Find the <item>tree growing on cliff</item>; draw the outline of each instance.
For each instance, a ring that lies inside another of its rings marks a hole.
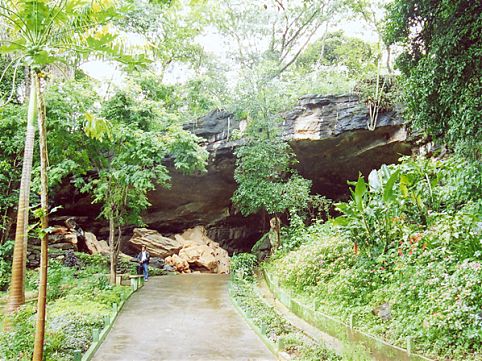
[[[277,244],[281,246],[279,216],[286,211],[293,212],[306,208],[309,200],[311,181],[305,179],[292,167],[298,162],[289,144],[282,139],[277,119],[261,117],[250,120],[246,134],[246,143],[236,150],[236,167],[234,177],[238,185],[232,199],[243,215],[248,215],[263,212],[274,217],[274,224],[272,225],[276,232]]]
[[[386,29],[386,43],[403,45],[404,51],[399,57],[397,63],[403,74],[404,82],[404,100],[407,107],[406,113],[415,128],[422,130],[428,135],[442,140],[450,147],[480,158],[482,146],[482,129],[480,123],[482,84],[480,80],[482,76],[482,40],[480,36],[482,27],[480,2],[463,0],[448,1],[442,0],[395,0],[389,7]]]

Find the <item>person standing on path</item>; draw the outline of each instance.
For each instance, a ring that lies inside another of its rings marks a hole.
[[[142,268],[143,272],[144,280],[147,281],[148,279],[148,267],[150,256],[148,251],[147,250],[145,245],[143,245],[142,248],[141,252],[138,254],[137,258]]]

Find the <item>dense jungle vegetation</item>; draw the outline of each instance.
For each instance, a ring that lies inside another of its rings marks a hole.
[[[123,225],[143,225],[142,214],[150,205],[147,193],[156,187],[170,187],[172,168],[185,173],[204,173],[209,155],[185,125],[215,109],[225,109],[247,123],[245,131],[231,130],[230,139],[245,139],[238,149],[235,176],[238,187],[231,200],[243,215],[264,213],[284,221],[277,228],[278,249],[261,266],[276,274],[282,285],[311,302],[317,301],[325,312],[345,321],[353,313],[356,326],[400,346],[409,335],[418,351],[434,358],[474,360],[482,358],[482,217],[481,114],[482,84],[481,5],[472,0],[421,0],[273,0],[261,1],[168,0],[0,0],[0,298],[6,305],[1,317],[0,360],[71,360],[73,349],[86,348],[91,341],[91,331],[126,290],[110,284],[114,279]],[[367,130],[377,128],[377,113],[393,109],[402,112],[412,136],[430,148],[428,155],[408,157],[347,182],[351,200],[339,203],[311,193],[311,183],[295,170],[297,159],[289,144],[282,137],[282,113],[293,108],[301,95],[356,93],[367,108]],[[69,267],[53,261],[47,269],[48,217],[59,209],[52,197],[67,183],[102,207],[99,215],[109,226],[110,260],[77,255],[79,262]],[[41,245],[43,260],[38,270],[25,270],[27,242]],[[329,351],[308,345],[298,346],[300,359],[339,359]],[[390,320],[382,320],[371,311],[387,302],[391,308]],[[250,270],[256,265],[252,256],[242,255],[236,266]],[[242,290],[246,304],[270,314],[257,304],[248,287]],[[38,294],[38,303],[24,303],[30,294]]]
[[[434,358],[443,357],[462,360],[479,359],[481,341],[481,252],[482,218],[481,187],[482,169],[478,163],[468,166],[466,161],[455,158],[440,159],[406,158],[399,165],[383,167],[370,173],[367,181],[360,177],[352,186],[352,198],[349,202],[335,204],[342,216],[323,223],[319,222],[306,226],[301,222],[293,224],[285,230],[282,248],[262,266],[276,274],[282,285],[298,294],[310,304],[316,301],[321,310],[347,323],[351,314],[357,328],[382,337],[404,348],[407,337],[412,337],[417,351]],[[390,317],[387,321],[379,317],[374,310],[387,302],[390,306]]]

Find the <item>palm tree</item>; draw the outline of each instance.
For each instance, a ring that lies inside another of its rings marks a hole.
[[[76,66],[80,59],[95,56],[108,56],[125,63],[136,64],[135,58],[124,54],[120,45],[115,45],[115,36],[106,25],[116,14],[115,0],[0,0],[0,18],[6,34],[0,40],[0,53],[10,53],[13,59],[8,66],[26,65],[30,68],[31,84],[25,152],[18,209],[17,222],[8,309],[13,312],[25,301],[24,288],[29,200],[32,160],[35,131],[33,121],[37,116],[40,140],[41,176],[41,224],[43,232],[41,243],[41,258],[36,335],[33,360],[42,360],[44,331],[47,277],[48,213],[48,183],[47,174],[48,158],[46,134],[46,121],[43,89],[41,80],[52,67],[60,63]]]
[[[35,133],[34,121],[37,116],[37,107],[36,82],[31,82],[30,94],[25,141],[24,155],[20,188],[18,205],[15,240],[12,264],[12,279],[10,287],[8,310],[13,311],[25,302],[25,289],[24,284],[26,256],[28,219],[30,186],[32,169]]]

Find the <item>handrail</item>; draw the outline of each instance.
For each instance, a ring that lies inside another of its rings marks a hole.
[[[412,343],[411,338],[407,338],[407,349],[391,344],[375,336],[362,331],[342,321],[317,309],[316,305],[310,307],[304,304],[288,293],[281,288],[278,281],[265,269],[263,269],[263,275],[267,285],[270,290],[277,299],[293,313],[311,325],[328,334],[340,340],[348,348],[351,346],[363,344],[369,351],[371,358],[378,361],[435,361],[424,356],[417,354],[411,353]]]

